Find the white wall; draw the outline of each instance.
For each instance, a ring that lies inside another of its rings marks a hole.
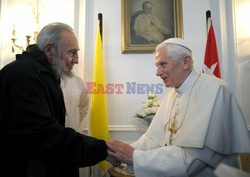
[[[31,35],[32,37],[34,31],[36,31],[36,26],[35,22],[34,15],[32,8],[36,8],[36,2],[40,2],[38,5],[40,17],[39,30],[44,26],[49,23],[54,22],[62,22],[66,23],[74,28],[75,13],[74,15],[74,1],[70,0],[55,0],[51,1],[47,0],[38,0],[40,1],[28,0],[25,1],[21,0],[1,0],[1,30],[0,32],[1,38],[0,38],[2,46],[1,50],[0,67],[2,67],[8,63],[14,60],[15,54],[22,52],[17,50],[14,54],[11,50],[11,45],[12,31],[15,25],[17,39],[16,44],[21,46],[26,47],[26,35]],[[55,14],[55,7],[59,8]]]
[[[250,44],[250,25],[248,22],[250,15],[249,11],[250,9],[250,1],[248,0],[239,0],[235,1],[236,23],[236,31],[237,37],[236,35],[237,41],[237,52],[238,58],[237,63],[238,61],[239,75],[239,85],[240,91],[239,95],[241,106],[243,110],[244,115],[245,114],[248,125],[250,125],[250,108],[249,104],[250,100],[250,96],[249,92],[250,88],[250,57],[250,52],[249,48]]]

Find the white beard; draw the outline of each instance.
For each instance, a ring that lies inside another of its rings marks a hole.
[[[56,54],[50,62],[51,68],[52,66],[52,71],[53,71],[57,79],[65,77],[73,77],[73,75],[74,75],[72,71],[64,71],[65,64],[64,64],[63,60],[61,60],[60,56],[57,55]]]

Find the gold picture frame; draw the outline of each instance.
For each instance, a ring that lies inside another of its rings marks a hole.
[[[182,0],[152,0],[148,1],[144,0],[122,0],[122,53],[153,53],[157,45],[162,41],[163,37],[160,35],[154,35],[158,37],[157,40],[151,41],[149,33],[146,34],[140,33],[140,29],[145,28],[139,26],[139,21],[138,14],[142,14],[142,10],[144,6],[143,4],[145,1],[151,3],[152,7],[152,17],[155,11],[155,16],[160,20],[155,19],[150,22],[151,25],[162,24],[163,28],[168,29],[169,33],[168,35],[162,34],[164,35],[164,40],[172,37],[176,37],[183,38],[183,28],[182,5]],[[141,24],[145,18],[141,15]],[[135,28],[139,29],[139,30],[135,31]],[[163,23],[168,20],[168,23]],[[158,10],[154,10],[155,7]],[[144,27],[148,30],[149,28]],[[146,37],[141,37],[144,35]]]

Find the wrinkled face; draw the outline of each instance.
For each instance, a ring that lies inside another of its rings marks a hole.
[[[56,70],[57,76],[58,74],[60,78],[64,74],[70,76],[72,76],[72,71],[74,64],[78,64],[78,53],[79,49],[77,40],[73,33],[69,32],[64,32],[63,34],[63,38],[59,52],[54,53],[52,61],[53,68]]]
[[[149,14],[153,13],[152,12],[153,5],[150,3],[145,3],[142,8],[143,12],[148,15]]]
[[[156,54],[155,64],[157,68],[157,70],[156,75],[160,77],[163,81],[166,87],[173,87],[177,88],[183,83],[186,78],[184,70],[185,66],[184,60],[183,59],[179,59],[175,60],[171,58],[168,57],[166,48],[161,48]]]

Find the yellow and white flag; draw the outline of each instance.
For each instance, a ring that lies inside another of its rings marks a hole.
[[[109,139],[108,122],[107,107],[106,98],[106,94],[101,92],[102,93],[93,93],[91,97],[91,105],[90,126],[90,131],[92,136],[97,138],[106,140]],[[96,86],[97,89],[100,83],[102,87],[105,88],[105,78],[104,65],[102,49],[102,42],[100,32],[100,28],[98,24],[96,47],[94,62],[93,77],[93,82]],[[103,161],[99,163],[99,165],[103,171],[106,171],[108,166],[108,162],[104,161]]]

